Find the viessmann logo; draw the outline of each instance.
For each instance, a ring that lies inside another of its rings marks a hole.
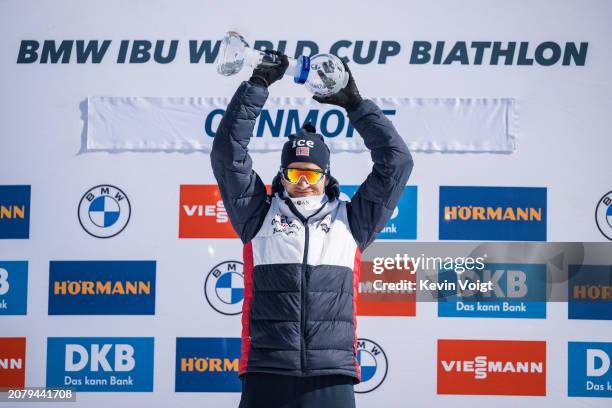
[[[217,185],[180,185],[180,192],[179,217],[179,238],[237,238],[237,235],[232,227],[226,210],[223,203],[219,189]]]
[[[547,241],[547,189],[536,187],[485,187],[441,186],[439,202],[439,239],[444,240],[487,240],[536,241]]]
[[[360,279],[358,287],[359,295],[357,298],[357,314],[363,316],[416,316],[416,293],[408,289],[390,290],[386,285],[381,291],[380,287],[382,283],[404,280],[416,283],[416,274],[406,273],[406,270],[385,269],[385,273],[381,275],[373,273],[373,261],[362,261],[360,265]]]
[[[442,364],[444,371],[449,372],[453,371],[460,372],[472,372],[474,379],[480,380],[488,378],[490,373],[514,373],[518,372],[531,373],[539,373],[543,372],[543,362],[531,362],[527,361],[519,362],[493,360],[489,360],[487,356],[477,356],[472,360],[455,360],[447,361],[443,360]]]
[[[542,396],[546,395],[546,343],[542,341],[469,340],[450,340],[440,339],[438,343],[438,369],[437,386],[438,394],[481,395],[521,395]]]
[[[22,337],[16,338],[4,338],[0,337],[0,389],[7,388],[23,388],[25,384],[26,347],[26,338]]]

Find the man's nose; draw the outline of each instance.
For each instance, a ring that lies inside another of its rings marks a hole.
[[[304,176],[301,176],[298,182],[298,186],[301,188],[306,188],[310,186],[308,182]]]

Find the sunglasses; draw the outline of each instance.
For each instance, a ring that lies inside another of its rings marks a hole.
[[[311,185],[319,183],[322,179],[325,174],[325,171],[321,170],[302,169],[294,168],[282,168],[282,174],[285,180],[293,184],[298,184],[302,177]]]

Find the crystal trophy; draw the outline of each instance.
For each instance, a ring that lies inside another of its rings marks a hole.
[[[347,85],[349,79],[349,75],[342,62],[337,56],[330,54],[317,54],[311,57],[301,56],[296,59],[288,58],[290,63],[284,75],[293,76],[295,83],[304,84],[311,93],[321,96],[328,96],[337,93]],[[259,66],[271,66],[281,64],[278,56],[250,48],[248,43],[243,36],[234,31],[229,31],[223,38],[216,61],[217,73],[227,76],[235,75],[246,65],[253,68]]]

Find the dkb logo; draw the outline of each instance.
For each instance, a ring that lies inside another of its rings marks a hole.
[[[568,396],[573,397],[603,397],[612,398],[612,369],[611,365],[612,353],[612,343],[594,342],[568,342]]]
[[[69,338],[49,337],[47,343],[47,387],[69,387],[81,391],[108,391],[153,392],[153,351],[154,339],[150,337],[116,338],[83,337],[79,338]]]

